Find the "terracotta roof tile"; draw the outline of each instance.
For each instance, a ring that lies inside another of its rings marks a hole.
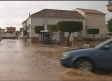
[[[106,15],[106,14],[100,11],[91,9],[88,9],[76,8],[86,13],[95,14],[99,14]]]
[[[31,17],[35,17],[46,18],[58,18],[71,19],[85,19],[83,16],[76,11],[62,10],[48,9],[44,9],[40,11],[31,15]]]

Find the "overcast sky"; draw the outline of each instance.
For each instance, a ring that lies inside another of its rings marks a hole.
[[[0,1],[0,26],[2,29],[7,27],[10,26],[16,27],[17,30],[19,30],[22,25],[21,23],[28,18],[29,13],[33,14],[34,13],[39,11],[43,9],[57,9],[68,10],[72,10],[78,8],[92,9],[96,9],[105,13],[106,13],[106,21],[110,19],[111,17],[112,19],[112,14],[110,11],[109,13],[106,6],[108,3],[108,1]]]

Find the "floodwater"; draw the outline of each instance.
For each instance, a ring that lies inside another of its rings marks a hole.
[[[0,42],[0,80],[61,80],[55,73],[62,71],[65,68],[61,66],[59,62],[59,58],[61,57],[61,53],[68,49],[69,48],[64,48],[61,50],[62,47],[56,47],[46,46],[42,46],[38,44],[32,44],[28,42],[24,42],[23,40],[19,40],[5,39]]]
[[[76,71],[78,70],[72,69],[67,69],[61,66],[60,63],[60,58],[62,57],[62,53],[67,50],[71,49],[72,48],[63,47],[59,46],[45,45],[36,44],[36,43],[25,42],[22,40],[2,39],[2,41],[0,43],[0,80],[57,80],[61,81],[66,80],[108,80],[112,80],[111,75],[112,77],[112,73],[108,75],[100,74],[95,74],[88,72]],[[77,48],[83,46],[83,44],[81,43],[75,43],[75,47],[73,48]],[[98,41],[97,45],[99,43]]]

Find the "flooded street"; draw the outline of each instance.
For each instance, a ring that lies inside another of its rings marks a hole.
[[[103,80],[112,80],[111,75],[112,77],[112,73],[108,74],[102,73],[95,73],[79,71],[74,69],[67,69],[61,66],[60,63],[60,58],[62,57],[62,53],[65,51],[70,49],[70,48],[58,46],[46,45],[34,44],[29,42],[24,42],[23,40],[19,40],[5,39],[0,42],[0,80],[57,80],[61,81],[68,80]],[[76,45],[75,43],[76,48],[79,45],[80,48],[81,44]]]
[[[59,60],[60,57],[62,52],[68,49],[69,48],[64,48],[61,51],[61,48],[53,47],[47,47],[36,44],[32,44],[28,42],[24,42],[23,40],[17,40],[5,39],[7,40],[2,40],[0,43],[0,80],[61,80],[57,75],[56,77],[56,73],[62,71],[64,68],[60,65]]]

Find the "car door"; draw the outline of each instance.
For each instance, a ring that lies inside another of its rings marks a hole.
[[[106,44],[109,45],[109,49],[100,49],[98,54],[99,62],[99,67],[106,68],[112,68],[112,42],[108,43],[110,44]],[[106,45],[105,44],[105,46],[106,46]]]

